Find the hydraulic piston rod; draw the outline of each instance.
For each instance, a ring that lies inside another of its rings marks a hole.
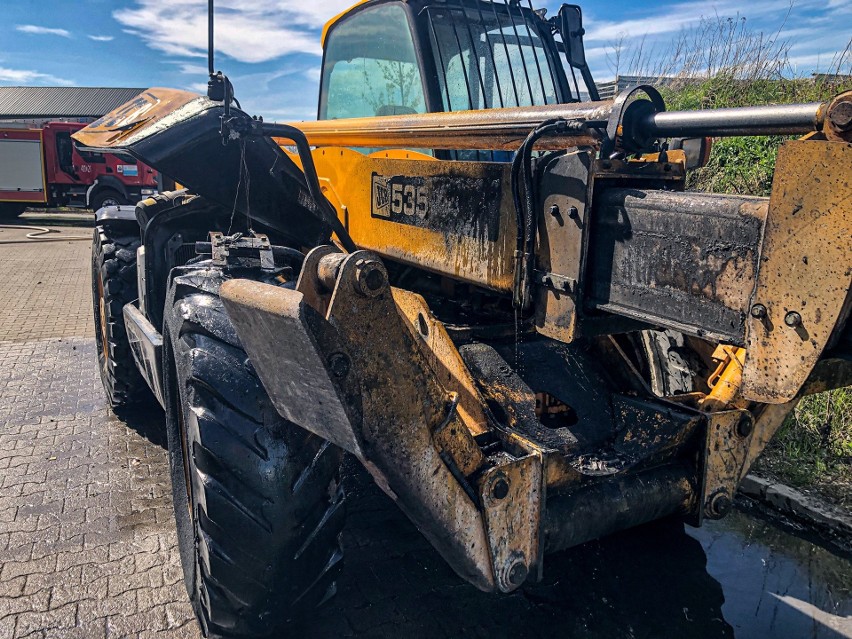
[[[824,114],[824,103],[814,102],[803,104],[779,105],[685,111],[662,112],[648,116],[643,124],[643,128],[652,136],[661,138],[676,137],[713,137],[793,134],[804,134],[818,130],[822,127]]]

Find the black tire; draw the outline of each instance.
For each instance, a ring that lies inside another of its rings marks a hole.
[[[176,520],[186,587],[203,632],[208,637],[285,637],[290,624],[333,594],[334,580],[343,564],[339,538],[345,516],[339,473],[342,450],[278,416],[251,365],[217,295],[225,274],[203,262],[175,269],[165,308],[164,361],[168,445]]]
[[[138,298],[138,290],[136,263],[136,252],[141,240],[138,235],[127,235],[103,225],[95,228],[93,236],[92,261],[92,290],[95,333],[101,378],[110,406],[114,409],[132,404],[146,396],[147,386],[136,367],[127,337],[122,310],[124,306]]]
[[[24,203],[0,203],[0,221],[5,220],[13,220],[23,213],[28,206]]]
[[[101,208],[105,206],[113,206],[124,205],[129,203],[128,199],[114,189],[104,189],[97,192],[93,197],[91,201],[92,210],[96,212]]]

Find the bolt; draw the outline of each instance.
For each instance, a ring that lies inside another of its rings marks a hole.
[[[799,313],[794,311],[789,311],[785,316],[784,321],[787,326],[792,328],[796,328],[802,324],[802,318]]]
[[[515,587],[518,587],[526,581],[528,574],[528,569],[524,562],[518,559],[511,567],[508,574],[508,583]]]
[[[347,375],[350,369],[351,364],[349,359],[344,353],[334,353],[329,356],[328,363],[330,369],[332,373],[336,378],[341,379]]]
[[[725,490],[721,490],[714,494],[708,501],[705,508],[705,513],[708,518],[715,519],[720,519],[726,516],[730,511],[732,507],[732,501]]]
[[[387,283],[387,274],[382,263],[377,260],[369,259],[365,260],[359,260],[356,264],[356,290],[363,295],[369,297],[376,297],[384,291]]]
[[[579,216],[579,212],[577,207],[575,206],[570,206],[568,214],[570,219],[577,219]]]
[[[749,437],[753,431],[753,422],[747,415],[743,415],[737,425],[736,430],[737,433],[740,437],[745,438]]]
[[[549,213],[554,217],[558,217],[560,213],[560,210],[558,205],[555,204],[550,206]]]
[[[758,319],[763,319],[767,317],[767,310],[765,306],[761,304],[754,304],[751,309],[751,317]]]
[[[841,102],[832,109],[829,115],[829,119],[834,128],[840,131],[847,131],[852,130],[852,102]]]
[[[492,484],[491,489],[491,497],[497,500],[501,500],[505,498],[508,494],[509,490],[509,484],[505,478],[500,477]]]

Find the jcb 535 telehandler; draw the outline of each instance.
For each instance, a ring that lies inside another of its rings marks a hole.
[[[344,450],[356,457],[460,576],[482,590],[506,594],[542,577],[546,554],[671,514],[693,525],[726,515],[741,479],[801,396],[852,383],[852,337],[846,321],[852,304],[852,91],[822,103],[669,113],[658,91],[646,85],[600,101],[584,58],[580,8],[565,4],[554,18],[516,1],[434,0],[364,0],[326,25],[318,121],[283,126],[244,114],[226,77],[211,70],[208,96],[154,88],[74,136],[86,146],[128,152],[186,187],[143,200],[137,207],[100,210],[93,254],[94,307],[102,378],[112,407],[148,400],[147,387],[165,408],[176,520],[187,589],[207,636],[279,636],[296,613],[325,600],[342,561],[338,538],[345,515],[338,471]],[[803,134],[780,148],[770,198],[685,192],[685,172],[706,160],[708,137]]]

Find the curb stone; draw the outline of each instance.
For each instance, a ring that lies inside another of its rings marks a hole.
[[[740,492],[765,504],[785,514],[791,515],[821,528],[843,536],[852,537],[852,516],[834,507],[786,485],[753,475],[747,475],[743,480],[740,486]]]

